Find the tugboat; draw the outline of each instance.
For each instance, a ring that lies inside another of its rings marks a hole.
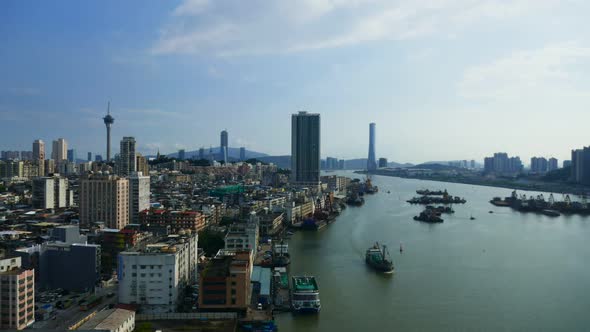
[[[372,268],[379,272],[382,272],[388,274],[392,274],[394,271],[394,267],[390,256],[385,245],[381,246],[377,242],[371,248],[367,249],[366,254],[366,263]],[[389,259],[386,257],[389,256]],[[401,252],[401,246],[400,249]]]

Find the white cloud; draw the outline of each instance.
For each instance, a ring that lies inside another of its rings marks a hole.
[[[569,98],[590,98],[588,91],[587,71],[590,66],[590,47],[582,46],[577,43],[570,42],[548,45],[539,49],[532,50],[516,51],[505,57],[496,60],[490,63],[468,68],[458,86],[459,95],[465,98],[473,100],[501,102],[520,102],[533,101],[541,104],[548,99]]]
[[[253,1],[221,0],[214,1],[186,0],[173,11],[169,22],[161,31],[160,37],[150,50],[154,54],[212,54],[224,56],[301,52],[310,50],[349,46],[364,42],[413,39],[431,35],[451,36],[472,25],[498,20],[518,18],[551,8],[559,3],[554,0],[521,0],[505,1],[483,0],[434,0],[412,1],[377,0],[349,0]]]

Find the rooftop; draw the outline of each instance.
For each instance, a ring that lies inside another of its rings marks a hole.
[[[91,330],[108,330],[112,331],[116,330],[129,318],[134,315],[134,312],[129,310],[117,308],[118,309],[110,309],[99,312],[93,317],[81,326],[80,325],[80,329]]]

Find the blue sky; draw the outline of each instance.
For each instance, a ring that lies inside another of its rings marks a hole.
[[[27,1],[3,0],[0,9],[0,150],[30,150],[33,139],[52,140],[62,136],[83,156],[87,151],[104,154],[105,129],[102,120],[108,99],[112,104],[114,150],[122,136],[135,136],[142,153],[172,152],[181,147],[190,150],[219,145],[219,131],[228,129],[230,145],[277,155],[290,153],[290,114],[302,110],[322,114],[322,155],[343,158],[367,157],[369,122],[377,122],[377,155],[401,162],[460,159],[480,159],[498,150],[521,156],[526,161],[533,155],[569,158],[570,149],[590,144],[590,45],[589,2],[581,1],[522,0],[506,1],[445,0],[433,1],[355,0],[246,1],[228,0],[146,1]]]

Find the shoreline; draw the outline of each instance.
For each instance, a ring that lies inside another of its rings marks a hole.
[[[427,177],[413,176],[415,177],[403,176],[398,174],[394,174],[381,172],[378,172],[373,174],[375,175],[411,179],[432,181],[448,183],[453,183],[491,187],[518,190],[553,193],[568,194],[579,196],[587,195],[590,191],[590,188],[583,187],[579,188],[573,188],[563,184],[543,183],[537,183],[529,185],[518,183],[496,183],[483,180],[481,181],[471,181],[466,179],[458,178],[453,179],[451,178]],[[357,174],[366,174],[366,171],[353,171]]]

